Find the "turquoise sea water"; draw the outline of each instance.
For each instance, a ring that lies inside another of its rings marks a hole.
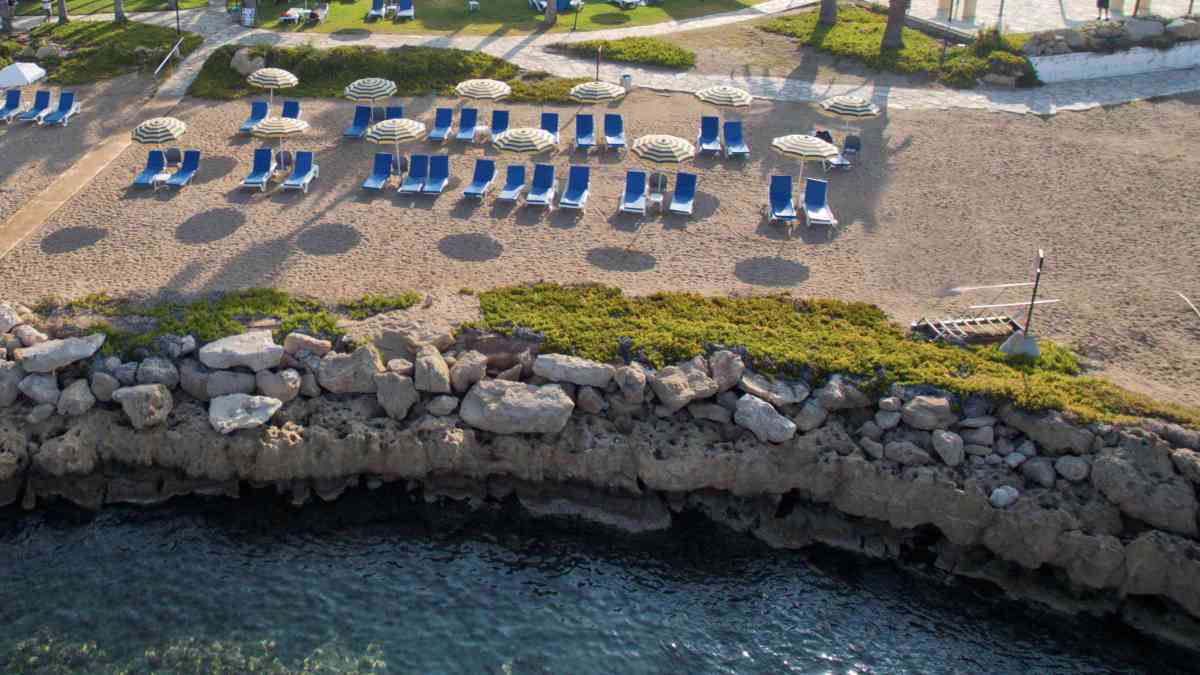
[[[350,492],[337,503],[294,510],[263,494],[232,501],[187,500],[156,508],[110,507],[94,518],[63,508],[24,514],[12,508],[0,513],[0,672],[256,672],[535,673],[1019,673],[1186,672],[1191,657],[1140,638],[1110,623],[1045,614],[877,562],[826,550],[780,552],[696,519],[685,518],[668,533],[633,537],[573,523],[534,521],[510,506],[475,515],[452,506],[413,504],[398,491]]]

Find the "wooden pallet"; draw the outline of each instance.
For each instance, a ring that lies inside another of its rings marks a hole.
[[[1020,324],[1010,316],[999,315],[997,316],[986,316],[951,318],[920,318],[911,325],[912,332],[919,334],[931,340],[956,344],[973,344],[1001,342],[1014,332],[1021,330]]]

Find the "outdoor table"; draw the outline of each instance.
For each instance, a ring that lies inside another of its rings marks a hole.
[[[296,8],[291,8],[280,15],[279,20],[283,23],[290,23],[288,22],[296,23],[300,22],[302,15],[306,15],[308,11]]]

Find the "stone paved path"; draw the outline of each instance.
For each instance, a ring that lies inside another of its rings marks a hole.
[[[1029,32],[1072,27],[1097,18],[1095,0],[1004,0],[1004,26],[1006,30],[1016,32]],[[997,24],[1001,0],[956,0],[953,20],[948,17],[945,10],[950,5],[949,0],[911,0],[910,14],[972,33],[980,28]],[[1174,18],[1186,15],[1190,0],[1142,0],[1139,12]],[[1132,15],[1136,0],[1110,0],[1111,15],[1115,18]]]

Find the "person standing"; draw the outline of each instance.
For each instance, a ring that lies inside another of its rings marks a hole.
[[[1111,18],[1109,11],[1110,0],[1097,0],[1096,5],[1097,3],[1098,15],[1097,20],[1110,20]]]
[[[53,17],[53,13],[51,0],[42,0],[42,9],[45,14],[47,22]]]

